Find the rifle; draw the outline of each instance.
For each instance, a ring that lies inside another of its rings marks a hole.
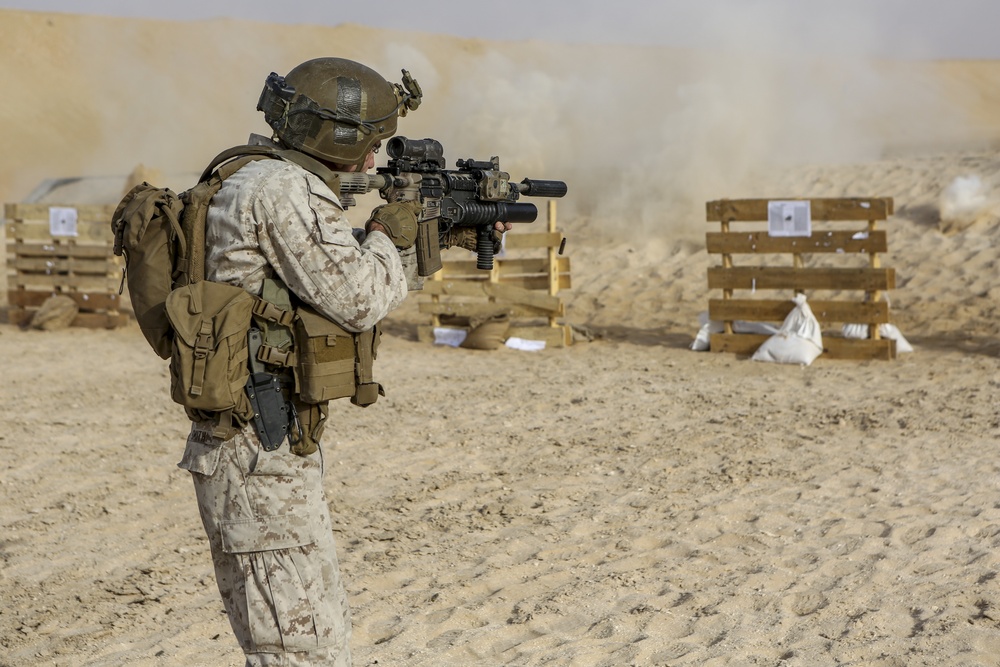
[[[511,183],[509,174],[500,170],[498,156],[486,161],[459,159],[456,163],[457,170],[446,170],[442,144],[434,139],[413,140],[398,136],[387,141],[386,150],[389,158],[387,166],[378,168],[375,174],[335,172],[335,185],[339,184],[338,195],[344,208],[356,204],[354,196],[377,190],[384,201],[420,201],[423,208],[419,219],[416,246],[419,276],[429,276],[442,268],[440,251],[447,234],[455,227],[472,227],[476,229],[477,269],[492,270],[495,250],[493,236],[494,222],[534,222],[538,212],[535,204],[518,202],[519,196],[562,197],[568,192],[566,182],[524,178],[520,183]]]

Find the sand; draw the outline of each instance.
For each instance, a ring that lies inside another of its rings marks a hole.
[[[685,181],[693,192],[632,192],[627,216],[607,217],[597,198],[571,194],[588,176],[537,164],[534,176],[567,178],[572,192],[559,211],[573,265],[573,289],[565,293],[569,319],[597,336],[563,350],[488,352],[437,347],[417,342],[417,296],[389,318],[376,371],[388,394],[368,410],[338,403],[326,448],[328,497],[354,617],[353,648],[356,666],[527,665],[604,666],[773,665],[1000,666],[1000,475],[993,451],[1000,433],[1000,293],[996,284],[1000,222],[993,195],[1000,166],[994,81],[1000,63],[945,63],[925,66],[961,94],[968,123],[914,143],[887,133],[876,155],[730,172],[720,196],[894,196],[885,265],[897,269],[899,287],[891,293],[895,322],[916,350],[891,362],[816,361],[809,367],[756,363],[737,356],[688,350],[707,302],[705,231],[696,207],[707,180]],[[5,324],[0,326],[0,666],[241,665],[242,659],[219,601],[188,474],[177,468],[188,423],[169,398],[167,365],[152,354],[134,325],[115,330],[29,331]],[[21,148],[1,161],[7,174],[86,165],[90,148],[77,146],[63,163]],[[97,25],[80,18],[4,11],[0,29],[13,36],[52,24]],[[195,31],[265,34],[266,26],[208,22]],[[128,151],[108,156],[91,174],[150,160]],[[493,48],[480,42],[447,42],[438,53],[475,55]],[[361,52],[374,32],[344,27],[336,33]],[[144,22],[110,21],[128,37],[163,29]],[[576,53],[551,46],[551,66],[558,69]],[[168,172],[198,164],[197,154],[172,164],[152,164]],[[7,199],[23,196],[26,180],[3,191]],[[302,39],[327,33],[301,26]],[[458,85],[442,75],[438,90]]]

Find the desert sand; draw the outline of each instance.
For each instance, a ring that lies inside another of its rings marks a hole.
[[[757,62],[742,69],[712,54],[476,42],[356,28],[275,27],[223,21],[189,25],[0,11],[4,90],[24,93],[0,99],[0,116],[16,127],[0,160],[0,192],[6,202],[23,199],[40,179],[54,176],[126,174],[140,161],[169,173],[195,171],[215,152],[261,129],[252,107],[264,75],[337,47],[392,71],[401,59],[445,104],[418,110],[411,136],[441,136],[463,154],[499,150],[512,174],[567,179],[571,192],[558,210],[574,268],[566,319],[594,333],[594,340],[540,352],[463,350],[417,342],[417,294],[389,318],[375,374],[388,394],[368,410],[335,404],[335,427],[326,439],[327,491],[353,613],[356,666],[562,665],[580,667],[732,665],[1000,666],[1000,472],[995,451],[1000,429],[1000,289],[997,285],[1000,159],[1000,63]],[[215,585],[188,473],[177,468],[188,423],[168,395],[168,371],[136,329],[39,331],[0,324],[0,666],[241,665]],[[707,304],[704,201],[737,196],[892,196],[896,203],[884,265],[897,269],[899,287],[890,294],[895,322],[915,350],[888,363],[819,359],[809,366],[769,364],[689,348]],[[767,71],[778,89],[798,81],[796,108],[768,106],[743,74]],[[229,72],[221,84],[196,75],[198,63],[222,61]],[[176,114],[163,107],[165,91],[187,96]],[[482,87],[481,72],[494,72],[497,83]],[[605,136],[590,130],[621,122]],[[466,95],[470,77],[482,99]],[[594,103],[593,89],[615,93]]]

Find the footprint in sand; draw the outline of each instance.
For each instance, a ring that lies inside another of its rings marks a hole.
[[[463,634],[463,630],[454,630],[448,631],[434,638],[427,642],[426,646],[432,649],[445,647],[453,645],[458,638]]]
[[[826,606],[828,600],[821,593],[814,591],[807,591],[798,593],[791,597],[790,607],[791,611],[799,616],[805,616],[813,613]]]

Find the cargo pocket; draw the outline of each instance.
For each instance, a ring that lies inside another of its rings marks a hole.
[[[177,464],[179,468],[206,476],[214,475],[220,461],[222,440],[214,437],[208,431],[195,427],[188,436],[182,460]]]
[[[300,517],[284,516],[247,521],[223,522],[221,528],[224,550],[238,558],[244,577],[246,613],[252,651],[262,652],[307,651],[335,644],[345,636],[344,616],[335,594],[337,570],[328,560],[335,557],[332,540],[316,539],[315,529]],[[331,553],[317,553],[328,548]]]

